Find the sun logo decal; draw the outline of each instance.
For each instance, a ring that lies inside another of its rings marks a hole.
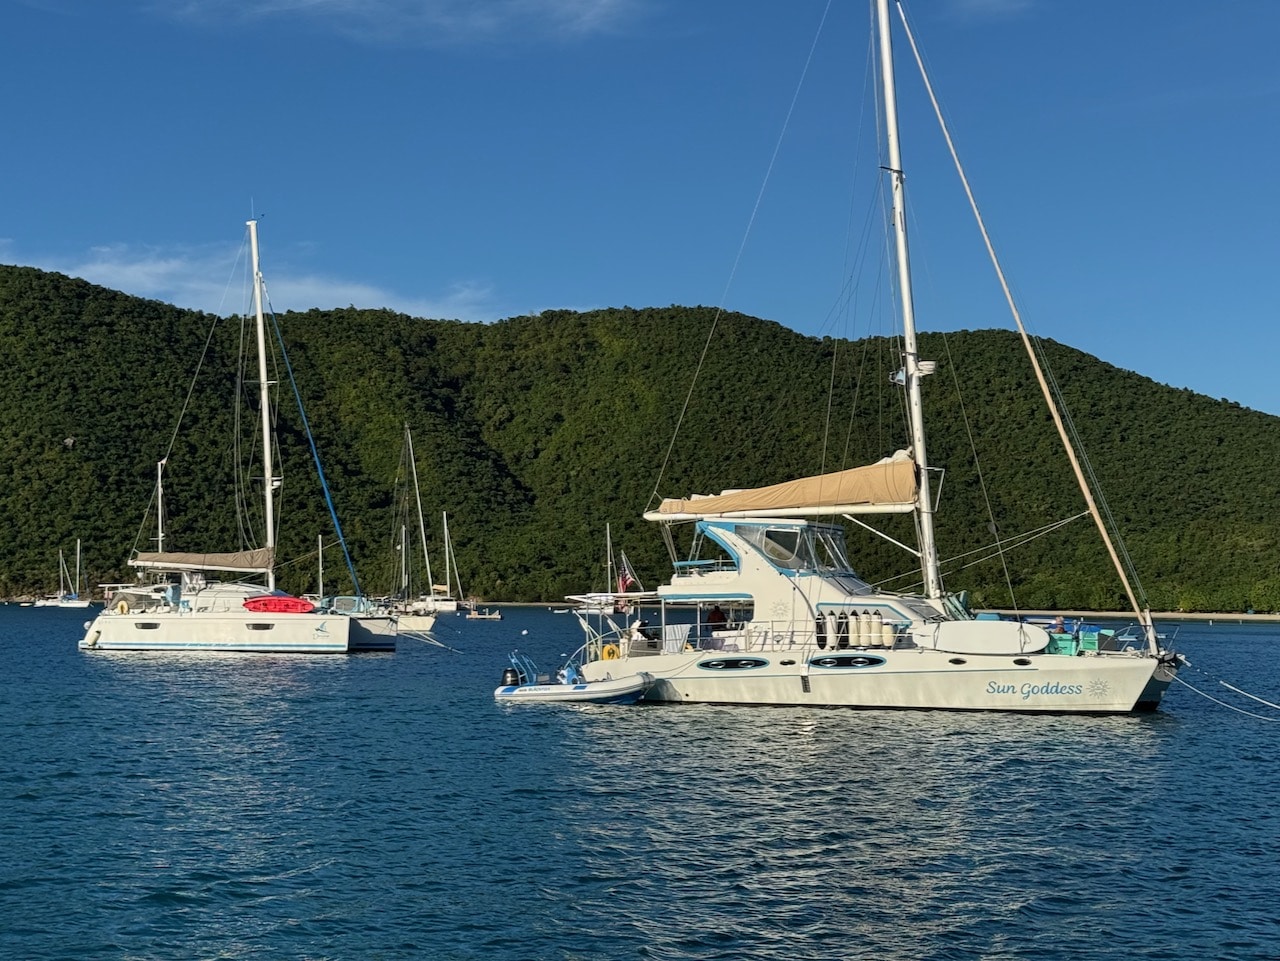
[[[1087,696],[1093,699],[1104,699],[1110,694],[1110,686],[1107,681],[1100,679],[1094,679],[1089,682],[1086,689]]]

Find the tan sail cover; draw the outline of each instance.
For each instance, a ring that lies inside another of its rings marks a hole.
[[[718,495],[698,495],[685,499],[663,499],[656,516],[681,515],[739,515],[772,516],[811,513],[907,512],[914,507],[917,490],[915,463],[904,450],[869,466],[797,479],[766,487],[728,492]]]
[[[151,553],[139,553],[130,562],[130,566],[175,571],[218,571],[241,572],[265,572],[271,569],[273,562],[273,551],[270,547],[237,552],[204,554],[175,552]]]

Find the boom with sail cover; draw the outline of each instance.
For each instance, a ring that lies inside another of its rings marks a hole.
[[[871,465],[792,480],[770,486],[681,499],[663,499],[657,512],[646,513],[646,519],[676,520],[715,516],[751,517],[756,516],[783,517],[850,514],[909,513],[915,508],[918,486],[916,464],[904,450]]]

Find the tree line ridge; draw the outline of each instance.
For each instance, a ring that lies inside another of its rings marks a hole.
[[[412,428],[434,568],[444,567],[439,515],[445,510],[465,592],[496,600],[557,602],[570,593],[604,588],[605,525],[650,587],[671,569],[660,532],[640,518],[655,498],[759,485],[876,460],[906,445],[900,395],[888,382],[900,362],[894,338],[843,339],[806,337],[773,322],[701,306],[544,312],[485,324],[415,318],[390,311],[354,308],[284,313],[277,318],[348,544],[365,593],[389,593],[396,585],[396,492],[404,424]],[[159,460],[166,455],[166,543],[174,549],[235,550],[248,533],[228,495],[239,483],[250,503],[260,491],[243,472],[232,399],[257,389],[239,365],[241,320],[214,318],[33,268],[0,266],[0,446],[0,596],[45,593],[57,585],[57,553],[82,539],[89,583],[132,579],[125,563],[132,549],[154,549],[143,523]],[[1154,610],[1280,610],[1279,419],[1124,371],[1061,343],[1042,344]],[[939,373],[924,382],[930,460],[941,483],[937,526],[947,585],[981,607],[1124,609],[1118,584],[1088,519],[1030,537],[1084,508],[1019,344],[1007,330],[921,334],[922,356],[939,360]],[[281,393],[281,586],[296,593],[315,589],[317,536],[334,537],[291,395]],[[884,540],[853,530],[849,537],[854,564],[868,581],[909,588],[919,576],[912,559]],[[717,336],[691,403],[680,419],[698,356],[714,322]],[[912,540],[908,518],[886,521],[888,533]],[[343,576],[337,554],[325,559],[326,586]],[[200,378],[178,432],[175,428],[201,357]],[[997,538],[1010,545],[1003,557],[980,559]]]

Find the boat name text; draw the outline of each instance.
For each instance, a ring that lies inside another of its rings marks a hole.
[[[986,693],[1003,695],[1014,694],[1020,694],[1022,700],[1026,700],[1034,696],[1077,696],[1083,694],[1083,684],[1069,684],[1055,681],[1041,684],[1025,683],[1020,686],[1013,684],[1002,683],[995,681],[990,681],[987,686]]]

